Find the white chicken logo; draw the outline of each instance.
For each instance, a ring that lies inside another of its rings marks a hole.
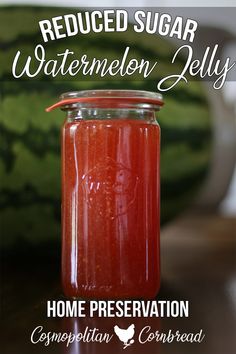
[[[132,339],[134,335],[135,331],[134,328],[135,328],[134,324],[132,324],[126,329],[122,329],[117,326],[118,325],[114,326],[115,335],[116,334],[121,342],[123,342],[124,346],[123,349],[127,348],[129,346],[134,343],[134,339]]]

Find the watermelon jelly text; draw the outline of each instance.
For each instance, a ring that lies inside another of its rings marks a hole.
[[[135,76],[139,81],[148,78],[154,70],[158,70],[158,60],[152,63],[144,58],[135,59],[130,57],[132,49],[127,46],[119,59],[109,60],[106,58],[100,59],[96,58],[91,58],[86,54],[81,55],[80,58],[76,57],[74,52],[67,48],[64,52],[55,54],[55,59],[48,58],[45,48],[39,43],[35,48],[33,57],[30,56],[26,57],[19,49],[14,58],[12,66],[12,73],[15,79],[24,79],[44,76],[55,77],[59,76],[60,80],[64,78],[66,79],[74,77],[78,80],[81,79],[93,79],[98,76],[100,78],[115,77],[114,80]],[[181,81],[188,82],[190,76],[204,78],[213,81],[213,89],[221,89],[226,81],[228,72],[235,66],[235,62],[231,62],[230,58],[220,59],[216,59],[218,56],[218,44],[212,48],[208,46],[201,59],[194,59],[194,51],[190,45],[182,45],[175,53],[171,62],[172,64],[184,55],[187,58],[185,63],[178,73],[173,73],[161,79],[157,84],[158,91],[167,91],[173,88]]]
[[[136,58],[136,49],[128,46],[119,52],[119,57],[114,59],[90,57],[89,53],[76,53],[66,46],[66,39],[72,36],[79,36],[74,39],[80,41],[80,37],[90,33],[96,34],[109,32],[113,33],[126,32],[130,25],[138,38],[139,33],[145,32],[149,34],[173,38],[187,42],[176,50],[172,58],[172,64],[181,58],[186,58],[185,64],[180,60],[179,72],[170,71],[164,78],[160,69],[160,80],[157,84],[157,91],[167,91],[173,88],[181,82],[188,83],[190,77],[199,77],[213,82],[213,89],[221,89],[226,81],[228,72],[234,67],[235,62],[231,62],[229,57],[219,59],[218,43],[211,47],[207,47],[201,58],[197,58],[191,45],[194,40],[198,25],[194,19],[185,19],[180,16],[173,17],[169,14],[142,10],[135,11],[131,20],[128,11],[121,9],[109,9],[80,12],[73,14],[69,14],[39,21],[39,28],[44,42],[59,40],[65,40],[62,44],[62,51],[53,55],[47,55],[46,47],[39,43],[35,46],[34,53],[27,56],[21,50],[17,51],[12,64],[12,73],[14,78],[19,79],[35,78],[45,76],[56,77],[67,80],[73,78],[77,80],[84,79],[115,77],[115,80],[124,78],[135,77],[135,80],[142,80],[148,78],[159,69],[159,58],[152,62],[144,58]]]
[[[65,295],[70,298],[103,298],[107,299],[130,298],[140,298],[147,299],[156,297],[160,284],[160,129],[156,119],[156,113],[163,104],[161,95],[153,92],[121,90],[98,90],[65,93],[61,97],[61,101],[47,110],[60,107],[68,113],[62,129],[62,284]]]

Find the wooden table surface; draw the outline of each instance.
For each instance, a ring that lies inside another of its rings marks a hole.
[[[172,354],[236,354],[236,219],[223,217],[212,214],[199,214],[191,212],[182,216],[162,229],[161,242],[162,268],[162,287],[157,299],[180,300],[190,300],[190,318],[151,318],[119,319],[107,318],[47,319],[46,314],[46,301],[62,298],[60,287],[59,272],[59,258],[47,257],[42,254],[31,261],[30,266],[22,260],[7,259],[2,265],[1,326],[1,345],[0,350],[2,354],[41,354],[45,353],[84,354],[125,353],[120,341],[114,340],[108,344],[100,343],[74,343],[67,348],[64,344],[51,344],[48,348],[42,344],[34,345],[30,343],[30,336],[33,329],[37,326],[42,325],[45,331],[63,332],[68,331],[81,332],[86,326],[99,328],[103,331],[111,332],[115,323],[126,329],[133,322],[137,329],[149,324],[153,329],[165,332],[170,329],[185,332],[196,332],[202,329],[205,334],[205,338],[201,344],[176,343],[164,344],[153,342],[143,345],[136,342],[124,350],[129,353]],[[50,254],[50,249],[45,254]]]

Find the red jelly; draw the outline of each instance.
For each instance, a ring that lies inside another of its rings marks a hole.
[[[160,283],[160,259],[159,255],[160,221],[159,217],[160,211],[159,163],[160,157],[160,129],[157,123],[155,111],[163,104],[160,94],[141,91],[103,91],[96,90],[70,93],[62,95],[62,101],[54,106],[63,106],[68,115],[62,130],[62,282],[65,295],[72,298],[82,297],[87,298],[153,298],[157,294]]]

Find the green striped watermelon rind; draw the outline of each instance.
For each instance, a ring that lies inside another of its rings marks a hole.
[[[50,118],[43,110],[50,105],[58,99],[60,93],[74,90],[112,88],[124,88],[124,81],[70,81],[62,82],[50,79],[46,81],[33,80],[28,82],[18,81],[4,81],[1,86],[0,117],[0,129],[1,133],[0,152],[0,226],[4,236],[2,240],[2,247],[9,247],[24,241],[32,244],[55,239],[59,240],[60,228],[60,128],[64,118],[64,113],[57,111],[50,113]],[[209,106],[201,82],[192,82],[187,85],[182,83],[173,90],[167,92],[164,97],[165,105],[158,115],[158,119],[162,130],[161,175],[161,217],[162,223],[168,221],[189,204],[207,173],[211,151],[211,127]],[[40,19],[74,11],[74,9],[60,9],[4,7],[0,12],[0,46],[5,45],[6,51],[13,53],[20,48],[24,49],[25,41],[30,51],[34,46],[34,38],[37,38],[37,21]],[[138,36],[131,31],[116,37],[116,41],[123,41],[125,46],[133,42],[137,53],[153,60],[158,57],[164,60],[173,53],[174,49],[166,40],[152,37],[152,42],[146,40],[147,36],[143,34]],[[154,80],[130,81],[125,82],[125,89],[138,89],[156,91],[157,76]],[[90,43],[88,35],[83,43],[84,48],[89,47],[92,54],[99,51],[95,48],[91,48],[91,43],[95,44],[93,37]],[[0,69],[5,78],[9,77],[9,65]],[[104,42],[102,52],[110,52],[109,42]],[[16,20],[24,12],[24,25]],[[8,23],[14,24],[7,33]],[[117,51],[112,48],[112,56]]]

